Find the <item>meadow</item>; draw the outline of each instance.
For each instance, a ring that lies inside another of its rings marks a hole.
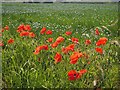
[[[2,55],[2,80],[3,88],[48,88],[46,89],[53,88],[95,88],[93,87],[100,88],[118,88],[119,84],[118,63],[119,61],[118,56],[118,51],[120,46],[119,41],[119,37],[118,33],[119,29],[118,16],[119,18],[118,11],[118,3],[93,4],[67,3],[66,4],[62,3],[54,3],[50,4],[46,3],[45,4],[41,3],[2,3],[2,28],[0,34],[1,39],[0,44],[2,50],[0,51]]]

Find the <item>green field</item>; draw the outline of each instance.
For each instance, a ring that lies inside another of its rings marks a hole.
[[[6,25],[9,26],[9,30],[5,30],[2,32],[1,41],[4,45],[2,47],[2,62],[2,72],[3,88],[33,88],[33,87],[40,88],[94,88],[93,82],[97,83],[94,87],[107,88],[118,88],[119,85],[118,80],[118,67],[119,65],[118,52],[120,45],[118,41],[119,40],[118,31],[119,30],[118,25],[118,3],[93,4],[67,3],[68,4],[60,3],[52,3],[54,4],[42,3],[2,3],[2,26],[3,30]],[[34,38],[26,37],[28,36],[21,37],[18,32],[15,32],[20,24],[25,24],[25,25],[29,24],[31,27],[31,32],[34,32],[36,36]],[[83,69],[85,69],[88,71],[78,79],[72,81],[68,79],[68,71],[73,70],[79,71]],[[80,52],[85,53],[90,57],[86,58],[83,57],[78,60],[76,64],[70,64],[70,57],[75,50]],[[64,54],[61,49],[64,45],[64,47],[74,43],[70,39],[73,37],[79,39],[79,44],[75,44],[74,51],[71,51],[67,54]],[[33,53],[36,47],[43,45],[48,45],[49,50],[42,50],[37,56]],[[57,46],[56,48],[52,48],[51,45],[60,36],[64,37],[64,41]],[[101,37],[106,37],[108,40],[105,45],[97,46],[95,44]],[[62,55],[62,59],[60,63],[54,64],[54,55],[58,52]],[[45,26],[48,30],[52,30],[52,35],[40,34],[40,30]],[[101,47],[103,50],[103,54],[100,54],[94,50],[96,47]],[[85,40],[91,40],[91,45],[85,45]],[[9,45],[8,41],[11,37],[15,42]],[[96,26],[101,34],[99,35],[95,35]],[[49,38],[54,38],[52,43],[45,41]],[[64,33],[71,30],[72,34],[68,36]]]

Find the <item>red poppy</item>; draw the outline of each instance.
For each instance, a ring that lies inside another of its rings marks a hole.
[[[71,45],[66,46],[68,47],[62,48],[62,52],[66,54],[67,53],[70,51],[74,51],[75,44],[69,44]]]
[[[47,30],[46,33],[48,35],[52,34],[52,31],[51,30]]]
[[[23,36],[29,36],[29,32],[27,31],[22,31],[20,34],[21,38]]]
[[[3,27],[2,30],[0,32],[4,32],[4,31]]]
[[[36,55],[38,55],[40,51],[39,50],[35,50],[33,53]]]
[[[48,45],[40,45],[42,46],[37,46],[34,52],[35,55],[39,54],[40,50],[48,50]]]
[[[57,47],[59,43],[57,42],[53,42],[55,43],[51,44],[52,49],[53,48]]]
[[[79,39],[77,38],[71,38],[72,42],[77,43],[79,43]]]
[[[71,35],[73,33],[70,31],[66,31],[65,35],[66,34],[67,35]]]
[[[41,46],[43,50],[48,50],[48,45],[43,45]]]
[[[53,44],[51,44],[52,48],[53,48],[57,47],[60,43],[64,41],[64,38],[60,36],[59,36]]]
[[[49,38],[48,37],[47,42],[52,42],[53,40],[53,38]]]
[[[81,76],[82,75],[78,74],[80,73],[75,70],[70,70],[68,73],[68,80],[72,81],[75,80],[79,79]]]
[[[91,44],[91,40],[86,40],[85,43],[87,45]]]
[[[62,55],[61,54],[57,52],[54,58],[55,62],[55,64],[56,64],[62,60]]]
[[[7,42],[9,43],[7,44],[11,44],[14,43],[14,39],[10,38]]]
[[[24,24],[20,24],[22,25],[19,25],[17,29],[20,30],[24,30],[25,25]]]
[[[43,27],[40,32],[40,34],[44,34],[45,33],[47,29],[44,27]]]
[[[29,38],[30,37],[34,38],[35,36],[36,35],[32,32],[30,32],[29,34]]]
[[[31,30],[31,26],[29,25],[25,25],[24,28],[24,30],[30,31]]]
[[[97,46],[104,45],[105,45],[108,40],[106,37],[103,37],[99,39],[96,43]]]
[[[82,75],[88,71],[85,69],[83,69],[78,72]]]
[[[97,52],[101,54],[103,54],[103,52],[102,48],[95,48],[96,52]]]
[[[83,56],[83,54],[78,52],[74,52],[70,57],[70,63],[72,64],[76,64],[79,58]]]
[[[37,46],[34,52],[35,55],[39,54],[40,50],[42,50],[42,47],[41,46]]]
[[[97,35],[101,34],[100,33],[97,27],[95,33]]]
[[[9,26],[6,25],[4,28],[5,30],[9,30]]]
[[[64,38],[61,36],[59,36],[56,40],[56,42],[60,43],[64,41]]]

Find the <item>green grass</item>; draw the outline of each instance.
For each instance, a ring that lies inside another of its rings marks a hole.
[[[6,25],[10,26],[10,30],[2,33],[2,38],[4,45],[2,48],[2,69],[3,87],[7,88],[11,88],[15,87],[24,88],[34,87],[41,88],[93,88],[93,81],[98,79],[97,87],[106,88],[118,88],[118,53],[119,47],[115,44],[110,43],[115,40],[118,42],[119,39],[118,34],[118,26],[117,22],[118,18],[118,5],[113,3],[103,4],[64,4],[60,3],[48,4],[41,4],[9,3],[2,3],[2,28]],[[74,65],[69,64],[69,57],[72,53],[69,55],[64,55],[61,51],[61,47],[71,44],[71,41],[66,40],[72,37],[79,38],[80,43],[75,49],[75,50],[79,49],[83,52],[88,53],[90,57],[86,60],[85,58],[79,59],[78,63]],[[37,46],[44,44],[49,44],[44,41],[51,36],[55,40],[60,35],[65,38],[65,42],[61,43],[57,48],[53,49],[49,46],[49,51],[41,51],[39,55],[34,55],[33,52]],[[20,37],[16,31],[18,26],[23,23],[31,25],[32,30],[36,34],[36,38]],[[69,81],[68,79],[67,72],[73,69],[78,71],[84,68],[89,71],[78,80],[74,81]],[[97,54],[94,49],[96,47],[95,42],[101,37],[108,37],[108,42],[103,48],[105,53],[102,55]],[[44,25],[47,29],[53,30],[53,35],[41,35],[39,33]],[[60,52],[63,57],[61,62],[57,64],[54,64],[54,58],[55,52]],[[87,48],[84,44],[86,39],[90,39],[93,43],[89,46]],[[94,33],[96,27],[99,27],[101,35],[96,37]],[[13,44],[9,45],[7,44],[7,40],[12,37],[15,41]],[[72,35],[67,37],[63,34],[68,30],[72,30]],[[88,65],[86,65],[88,61],[92,62]],[[89,37],[82,34],[89,34]],[[40,62],[38,62],[38,58],[40,58]],[[102,28],[103,25],[107,28]],[[96,56],[98,57],[96,60]]]

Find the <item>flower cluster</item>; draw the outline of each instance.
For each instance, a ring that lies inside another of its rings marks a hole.
[[[69,63],[72,64],[76,64],[79,60],[80,58],[85,57],[86,59],[90,57],[89,56],[87,53],[83,52],[80,51],[78,47],[78,46],[80,43],[79,38],[78,38],[73,37],[69,38],[70,42],[71,40],[70,44],[66,46],[62,46],[59,52],[57,51],[55,51],[54,58],[55,64],[57,64],[61,62],[63,58],[64,57],[62,56],[67,54],[69,57],[69,61],[70,59]],[[50,37],[46,39],[47,45],[46,43],[41,45],[38,45],[35,49],[33,53],[35,55],[39,55],[39,53],[43,50],[49,50],[49,48],[53,48],[52,49],[59,47],[57,46],[61,44],[65,41],[68,40],[68,39],[65,39],[67,38],[61,35],[56,38],[54,42],[53,41],[54,38]],[[17,32],[19,33],[20,37],[25,37],[27,36],[33,38],[36,36],[34,32],[31,31],[31,29],[32,29],[30,25],[26,25],[22,24],[17,27]],[[70,70],[68,73],[68,79],[71,80],[76,80],[82,77],[82,75],[86,73],[88,71],[85,69],[80,70],[79,72],[75,70]],[[103,49],[99,46],[102,46],[106,44],[108,40],[106,37],[102,37],[93,45],[97,46],[95,47],[95,51],[99,53],[100,55],[103,54]],[[52,35],[53,33],[53,31],[51,30],[47,30],[46,26],[45,28],[44,26],[39,32],[40,35]],[[86,39],[84,43],[87,46],[91,44],[93,44],[93,43],[90,39]],[[6,42],[9,44],[11,44],[15,42],[13,38],[11,38]],[[97,36],[101,34],[100,33],[98,29],[99,28],[96,28],[95,33]],[[66,31],[65,34],[67,36],[69,36],[73,33],[70,31]],[[9,26],[5,26],[2,30],[2,32],[5,30],[9,30]],[[4,46],[4,44],[1,40],[0,42],[0,46]],[[77,50],[75,49],[76,47],[77,49]],[[90,64],[90,62],[87,63]]]

